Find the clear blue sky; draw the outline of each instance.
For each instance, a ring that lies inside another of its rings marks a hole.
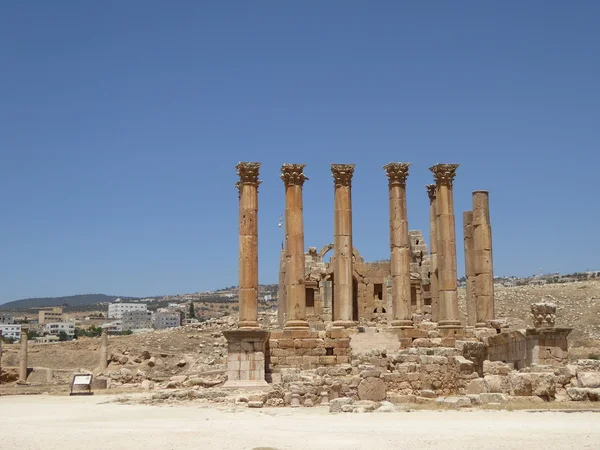
[[[278,176],[282,162],[306,163],[305,210],[306,246],[323,246],[333,240],[333,186],[329,163],[356,163],[353,191],[355,245],[367,260],[389,258],[387,181],[382,166],[391,161],[412,161],[408,190],[409,228],[428,232],[428,200],[424,186],[432,180],[428,167],[438,162],[461,163],[455,183],[459,275],[463,274],[462,212],[470,208],[472,190],[490,190],[496,275],[529,275],[537,272],[600,269],[598,186],[600,127],[600,3],[595,1],[417,2],[131,1],[54,1],[4,2],[0,8],[0,303],[24,297],[98,293],[139,296],[207,290],[237,284],[237,201],[235,165],[238,161],[262,161],[259,220],[260,283],[277,283],[280,239],[277,221],[284,208],[284,187]]]

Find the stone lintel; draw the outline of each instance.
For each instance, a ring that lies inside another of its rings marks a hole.
[[[269,331],[261,329],[236,329],[234,330],[226,330],[222,332],[224,336],[228,342],[234,342],[249,341],[256,342],[261,341],[266,342],[268,339]]]
[[[555,335],[566,338],[573,330],[573,328],[563,327],[542,327],[538,328],[530,328],[526,329],[526,336],[542,336],[546,338],[550,335]]]

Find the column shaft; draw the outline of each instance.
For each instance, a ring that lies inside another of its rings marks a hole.
[[[257,218],[258,210],[258,174],[260,163],[241,163],[236,166],[240,179],[238,184],[239,194],[239,314],[240,312],[238,328],[259,328],[258,319],[258,229]]]
[[[475,289],[477,301],[477,327],[487,327],[490,321],[495,318],[494,311],[494,302],[492,242],[490,216],[489,215],[489,196],[487,191],[475,191],[473,194],[473,230],[474,252]]]
[[[457,274],[455,228],[455,223],[452,184],[458,165],[450,164],[439,164],[430,168],[436,179],[436,188],[437,242],[438,281],[439,293],[439,328],[455,329],[462,327],[458,319]]]
[[[26,330],[22,328],[21,331],[21,342],[19,358],[19,380],[24,382],[27,381],[28,353],[28,339]]]
[[[406,180],[410,163],[390,163],[383,167],[386,171],[389,181],[390,236],[390,251],[392,286],[392,326],[399,328],[413,328],[411,308],[410,256],[410,248],[406,201]]]
[[[473,228],[473,211],[468,211],[463,213],[464,254],[465,266],[466,290],[466,299],[467,321],[467,326],[475,326],[477,321],[476,299],[475,286],[474,255]]]
[[[354,325],[353,316],[353,259],[351,189],[351,181],[354,169],[354,164],[332,164],[331,168],[335,183],[334,200],[334,326],[350,326]]]
[[[439,321],[439,294],[438,271],[437,248],[437,224],[436,201],[436,184],[426,185],[430,202],[430,256],[431,260],[430,277],[431,303],[431,314],[433,323]]]
[[[107,369],[108,365],[108,336],[106,331],[104,330],[101,335],[100,356],[100,370],[103,371]]]
[[[307,328],[306,311],[305,261],[304,244],[303,213],[302,185],[307,178],[303,172],[304,164],[283,164],[281,177],[285,185],[285,199],[286,203],[285,216],[286,243],[285,254],[286,267],[285,280],[287,307],[287,317],[285,328]]]

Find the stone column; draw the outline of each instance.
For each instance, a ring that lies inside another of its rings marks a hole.
[[[495,318],[494,311],[494,291],[491,226],[489,212],[489,196],[487,191],[475,191],[473,194],[473,232],[474,254],[475,289],[477,305],[477,327],[484,327],[488,326],[490,321]]]
[[[106,330],[103,330],[101,335],[100,356],[100,370],[105,371],[108,366],[108,335]]]
[[[431,320],[434,322],[438,322],[439,318],[439,295],[438,272],[437,249],[437,224],[436,201],[436,184],[431,184],[426,186],[430,202],[430,253],[431,261],[430,278],[431,300]]]
[[[28,355],[28,339],[26,331],[22,327],[21,334],[21,342],[19,358],[19,381],[23,381],[23,382],[27,381],[27,373],[28,361],[27,363]]]
[[[235,167],[240,179],[237,185],[239,193],[239,319],[238,328],[259,328],[258,319],[258,226],[257,222],[258,204],[258,186],[261,182],[258,180],[260,163],[256,162],[241,162]]]
[[[305,164],[283,164],[281,177],[285,186],[285,199],[286,203],[285,214],[285,229],[286,233],[285,246],[285,262],[286,266],[285,275],[285,282],[287,305],[287,319],[284,328],[308,328],[306,317],[305,257],[304,248],[303,209],[302,189],[304,181],[308,179],[303,172]]]
[[[346,327],[354,325],[353,316],[353,267],[352,220],[351,191],[351,182],[355,164],[332,164],[331,169],[334,180],[334,253],[335,260],[334,267],[334,321],[333,325]]]
[[[463,213],[464,254],[465,266],[466,290],[466,299],[467,321],[467,326],[475,326],[477,321],[476,299],[475,286],[474,256],[473,227],[473,211],[468,211]]]
[[[411,309],[410,251],[410,247],[406,205],[406,184],[410,163],[390,163],[383,167],[386,171],[389,182],[390,237],[392,289],[392,327],[401,328],[413,328]]]
[[[457,273],[454,208],[453,199],[453,182],[458,164],[438,164],[430,168],[434,175],[436,182],[436,205],[438,246],[437,251],[439,299],[439,327],[449,329],[461,329],[458,312],[457,285]]]

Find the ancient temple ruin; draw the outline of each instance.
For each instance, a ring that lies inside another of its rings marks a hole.
[[[463,324],[459,319],[457,287],[456,238],[453,186],[458,164],[438,164],[430,167],[435,183],[426,186],[430,209],[429,249],[421,231],[409,231],[406,194],[410,163],[389,163],[383,167],[388,180],[390,235],[390,259],[385,261],[366,262],[352,242],[352,180],[355,168],[354,164],[332,164],[334,217],[333,241],[320,248],[310,246],[305,253],[302,190],[307,179],[303,164],[284,164],[280,170],[285,192],[285,243],[280,256],[278,327],[270,330],[261,329],[257,321],[258,264],[257,241],[259,163],[240,163],[237,167],[239,178],[239,256],[240,316],[238,330],[226,332],[229,347],[227,383],[234,386],[255,386],[278,379],[284,369],[312,370],[322,367],[345,366],[371,351],[382,351],[380,360],[388,364],[387,352],[393,352],[400,365],[411,363],[397,374],[388,372],[386,384],[394,390],[420,395],[423,390],[439,393],[463,392],[486,372],[492,362],[512,365],[516,369],[535,364],[561,365],[566,361],[568,328],[554,328],[553,314],[543,310],[552,306],[537,305],[534,328],[523,331],[503,331],[503,322],[495,319],[494,307],[492,241],[488,192],[473,191],[473,209],[463,214],[465,273],[467,281],[467,321]],[[432,374],[432,367],[446,374],[439,380]],[[405,369],[413,374],[408,378]]]

